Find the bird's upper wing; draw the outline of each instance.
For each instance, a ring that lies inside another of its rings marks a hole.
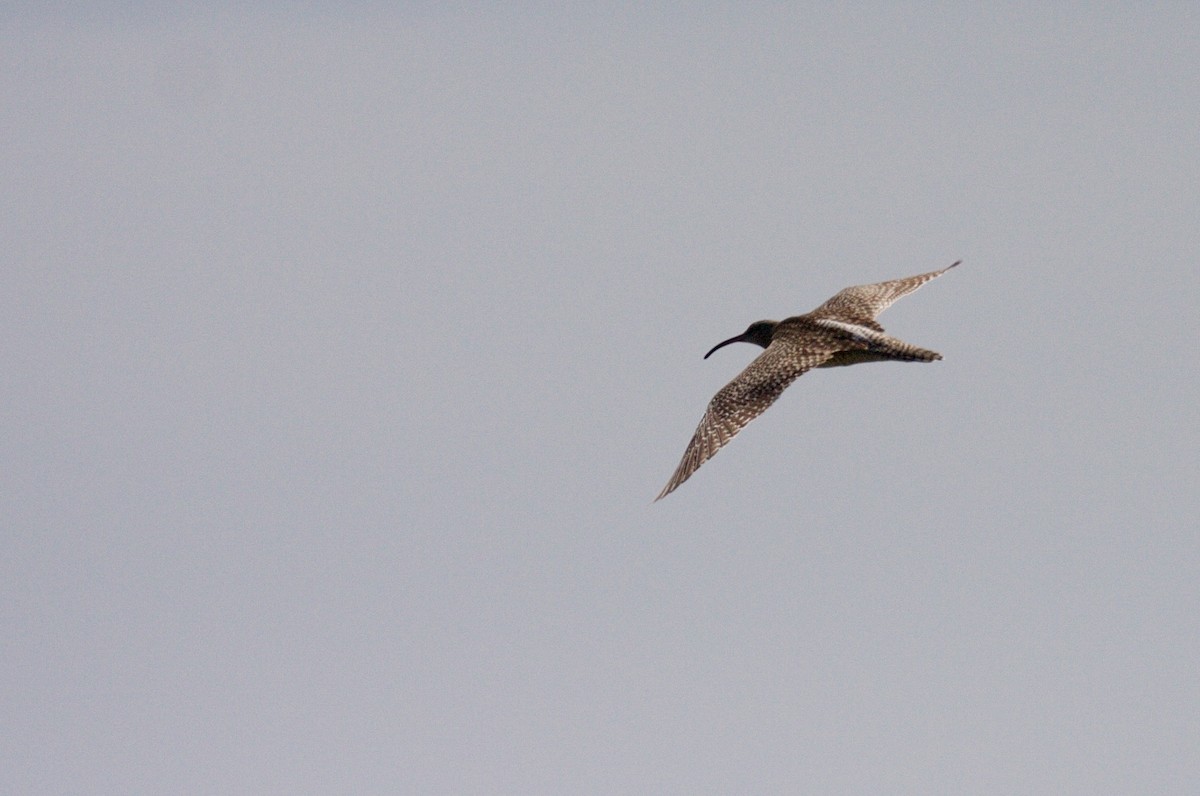
[[[845,288],[807,315],[812,318],[830,318],[860,324],[882,332],[882,327],[874,321],[878,315],[898,299],[914,291],[927,282],[937,277],[959,264],[959,261],[943,269],[905,278],[878,283]]]
[[[678,487],[751,421],[763,413],[796,378],[827,360],[843,347],[829,337],[819,334],[810,341],[777,339],[734,379],[713,397],[676,470],[656,500],[660,500]]]

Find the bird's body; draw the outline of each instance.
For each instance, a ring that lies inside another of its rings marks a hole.
[[[942,270],[880,283],[846,288],[809,313],[779,321],[756,321],[742,334],[716,345],[705,356],[732,342],[751,342],[766,349],[740,374],[713,397],[679,465],[657,500],[672,492],[752,420],[768,408],[791,382],[810,369],[851,365],[875,361],[932,361],[941,359],[941,354],[911,345],[887,334],[875,318],[896,300],[960,263],[956,262]]]

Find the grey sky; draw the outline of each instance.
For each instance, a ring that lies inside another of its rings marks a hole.
[[[15,793],[1194,793],[1200,782],[1200,514],[1195,303],[1200,287],[1200,14],[1191,3],[1014,5],[1003,11],[874,4],[621,11],[379,9],[178,16],[162,11],[4,13],[0,27],[3,369],[0,594],[0,791]],[[701,354],[754,320],[807,312],[842,287],[938,269],[961,257],[965,264],[894,305],[880,320],[895,336],[945,355],[937,364],[878,364],[809,373],[678,491],[653,506],[711,395],[755,355],[747,345]]]

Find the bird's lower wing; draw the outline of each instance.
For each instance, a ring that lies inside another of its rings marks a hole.
[[[740,374],[713,397],[676,470],[656,500],[660,500],[678,487],[751,421],[763,413],[796,378],[832,357],[837,349],[831,346],[826,350],[809,350],[777,340],[762,353]]]
[[[874,322],[878,315],[898,299],[914,291],[926,283],[958,265],[961,260],[943,269],[909,277],[878,283],[845,288],[808,315],[813,318],[832,318],[862,324],[875,328],[879,326]]]

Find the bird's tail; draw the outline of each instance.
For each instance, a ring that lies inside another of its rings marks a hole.
[[[832,319],[819,319],[817,323],[827,328],[836,330],[847,335],[856,342],[855,347],[841,351],[821,366],[826,367],[854,364],[862,362],[890,360],[909,361],[935,361],[943,358],[939,353],[918,347],[887,334],[880,330]]]
[[[873,342],[870,351],[883,355],[887,359],[906,361],[916,361],[927,362],[939,360],[943,358],[941,354],[931,350],[921,348],[893,337],[888,337],[884,340]]]

